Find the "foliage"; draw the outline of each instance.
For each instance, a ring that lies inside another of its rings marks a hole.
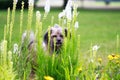
[[[31,29],[33,17],[33,12],[34,8],[33,5],[29,4],[27,26],[26,28],[28,32],[28,35],[24,43],[25,44],[21,44],[21,38],[17,41],[20,46],[16,50],[14,54],[11,52],[13,43],[12,41],[13,35],[13,30],[15,21],[16,3],[14,3],[12,11],[12,15],[11,13],[9,8],[8,7],[7,23],[4,28],[4,37],[3,41],[0,46],[0,80],[13,80],[17,79],[24,80],[28,80],[31,78],[30,76],[32,68],[36,69],[35,70],[35,75],[34,79],[39,80],[89,80],[111,80],[109,79],[118,80],[120,77],[120,57],[118,47],[119,49],[119,35],[117,35],[116,54],[112,54],[108,55],[108,58],[105,65],[103,62],[104,58],[99,57],[97,52],[100,47],[100,46],[95,45],[94,47],[91,43],[91,46],[89,50],[89,54],[86,59],[82,53],[81,54],[80,47],[80,35],[77,34],[77,29],[75,29],[79,27],[75,27],[75,22],[76,24],[78,14],[76,5],[74,5],[72,18],[71,15],[66,11],[65,12],[67,13],[67,17],[66,14],[59,18],[59,25],[63,27],[64,29],[66,25],[68,29],[68,34],[67,38],[64,39],[64,43],[60,53],[58,54],[54,51],[52,55],[48,54],[50,53],[43,50],[42,44],[43,30],[43,23],[45,23],[47,17],[48,17],[48,13],[44,13],[44,16],[42,17],[40,12],[38,10],[36,13],[35,36],[38,42],[37,41],[36,48],[36,57],[33,58],[34,54],[30,53],[28,49],[28,38]],[[19,31],[20,37],[23,32],[23,27],[26,27],[23,25],[24,5],[22,1],[22,5],[20,17],[20,23],[19,25],[20,27]],[[54,18],[52,18],[51,24],[47,27],[50,28],[54,23]],[[71,10],[69,6],[64,10],[70,10]],[[66,23],[64,23],[64,20],[66,20]]]

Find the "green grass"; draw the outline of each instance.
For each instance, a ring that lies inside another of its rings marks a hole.
[[[99,52],[103,54],[108,53],[114,53],[116,49],[116,38],[117,34],[120,35],[120,11],[107,11],[103,10],[98,11],[82,10],[78,10],[79,14],[78,18],[77,18],[79,22],[79,27],[78,34],[82,35],[81,36],[81,48],[80,48],[82,53],[86,53],[89,49],[92,42],[93,45],[96,44],[100,45],[101,47]],[[58,23],[58,15],[61,10],[52,10],[49,14],[47,18],[43,24],[43,33],[51,23],[51,17],[54,16],[54,23]],[[18,9],[16,12],[15,21],[15,25],[13,31],[13,36],[12,40],[15,42],[17,42],[19,38],[19,18],[20,12]],[[7,10],[4,10],[0,11],[0,20],[1,18],[0,25],[0,40],[4,39],[3,38],[4,24],[5,26],[6,22]],[[26,29],[27,23],[27,10],[25,10],[24,13],[24,19],[23,21],[24,27],[22,28]],[[33,31],[35,28],[35,11],[37,10],[34,10],[34,13],[32,25]],[[43,10],[39,9],[41,12],[43,17]]]
[[[120,18],[119,20],[120,15],[119,14],[120,12],[118,11],[80,11],[80,19],[79,17],[80,26],[79,30],[81,37],[81,48],[84,49],[83,51],[85,51],[85,47],[86,48],[90,48],[88,47],[92,42],[93,46],[95,44],[97,44],[101,46],[100,51],[103,53],[101,54],[108,53],[112,53],[116,52],[113,50],[116,50],[116,36],[117,34],[120,35],[120,24],[119,22]]]
[[[120,35],[120,25],[119,20],[120,14],[119,16],[120,11],[101,11],[103,10],[98,11],[82,10],[78,10],[79,14],[77,18],[77,19],[79,23],[79,29],[77,30],[77,34],[75,33],[74,32],[74,28],[71,29],[73,32],[71,32],[72,36],[71,39],[65,38],[65,40],[61,52],[62,53],[57,55],[56,57],[54,53],[52,56],[46,55],[44,54],[48,52],[43,51],[43,49],[40,44],[41,44],[42,37],[39,35],[37,35],[38,38],[36,58],[35,60],[32,53],[32,50],[30,53],[29,60],[29,62],[27,57],[28,55],[27,40],[25,40],[24,48],[21,52],[20,51],[21,55],[11,54],[7,53],[7,48],[8,46],[8,50],[13,50],[12,45],[15,43],[21,44],[21,36],[19,30],[20,23],[19,17],[20,19],[20,10],[16,11],[15,19],[15,23],[13,28],[12,43],[12,44],[4,40],[4,41],[5,42],[0,45],[1,47],[0,52],[1,50],[0,58],[1,60],[0,65],[0,69],[1,73],[4,73],[3,69],[4,70],[8,76],[6,77],[9,77],[9,73],[7,73],[9,66],[11,71],[11,72],[15,77],[13,69],[15,70],[16,74],[16,78],[24,80],[28,79],[30,71],[32,66],[36,66],[33,64],[37,63],[36,70],[36,75],[38,79],[39,80],[43,79],[44,76],[50,76],[54,78],[56,80],[56,79],[60,80],[64,79],[65,80],[74,80],[78,78],[84,80],[84,79],[89,80],[89,79],[93,80],[100,77],[100,79],[110,80],[110,78],[117,79],[119,79],[119,66],[120,68],[119,62],[120,56],[118,55],[120,51],[117,53],[116,47],[117,35]],[[43,30],[40,29],[42,28],[36,28],[39,31],[38,34],[43,33],[45,33],[49,25],[51,25],[51,17],[54,16],[54,24],[59,22],[58,21],[58,15],[61,10],[51,10],[51,11],[48,15],[45,20],[42,21],[42,26]],[[2,42],[3,36],[4,25],[6,24],[6,19],[7,11],[4,10],[0,12],[0,17],[1,21],[0,25],[1,27],[0,32],[0,39]],[[27,10],[25,10],[24,13],[23,25],[23,29],[26,30],[27,26],[27,23],[31,21],[27,21]],[[35,19],[36,10],[34,10],[32,26],[32,30],[36,30],[35,29],[36,23],[36,17]],[[96,45],[101,46],[96,55],[96,51],[92,51],[91,48],[93,45]],[[40,9],[43,18],[44,12],[44,11]],[[6,59],[9,60],[8,63],[11,63],[11,67],[7,63]],[[6,68],[4,69],[2,65],[3,63]],[[76,36],[80,34],[80,39]],[[116,53],[114,55],[110,55],[108,54],[114,53]],[[6,75],[4,74],[2,74],[3,76],[5,79]],[[68,22],[68,28],[70,27]],[[98,62],[99,56],[101,60],[99,60]],[[109,55],[108,60],[107,57],[108,55]],[[74,17],[73,21],[76,18]],[[12,64],[12,60],[13,62],[13,66]],[[103,63],[108,62],[105,64]]]

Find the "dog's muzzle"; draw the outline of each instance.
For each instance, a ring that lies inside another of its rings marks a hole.
[[[61,39],[57,39],[56,46],[61,46],[62,44],[62,40]]]

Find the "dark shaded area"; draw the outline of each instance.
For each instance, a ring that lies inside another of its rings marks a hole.
[[[110,0],[105,0],[106,5],[109,5],[110,4]]]
[[[64,0],[63,6],[64,10],[67,4],[67,1],[69,0]]]
[[[12,7],[13,1],[11,0],[7,0],[3,1],[4,0],[0,1],[0,9],[5,9],[9,7]]]
[[[12,8],[13,4],[13,0],[0,0],[0,9],[7,9],[8,7]],[[22,1],[24,1],[24,8],[28,8],[28,0],[22,0],[18,0],[17,7],[18,10],[19,8],[20,10]]]
[[[28,0],[24,0],[19,0],[17,4],[17,8],[20,9],[21,7],[21,5],[22,1],[24,1],[24,8],[28,8]]]

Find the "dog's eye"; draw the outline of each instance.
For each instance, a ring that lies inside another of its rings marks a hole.
[[[58,37],[55,35],[51,36],[54,37]]]
[[[63,35],[61,35],[59,36],[63,38]]]

